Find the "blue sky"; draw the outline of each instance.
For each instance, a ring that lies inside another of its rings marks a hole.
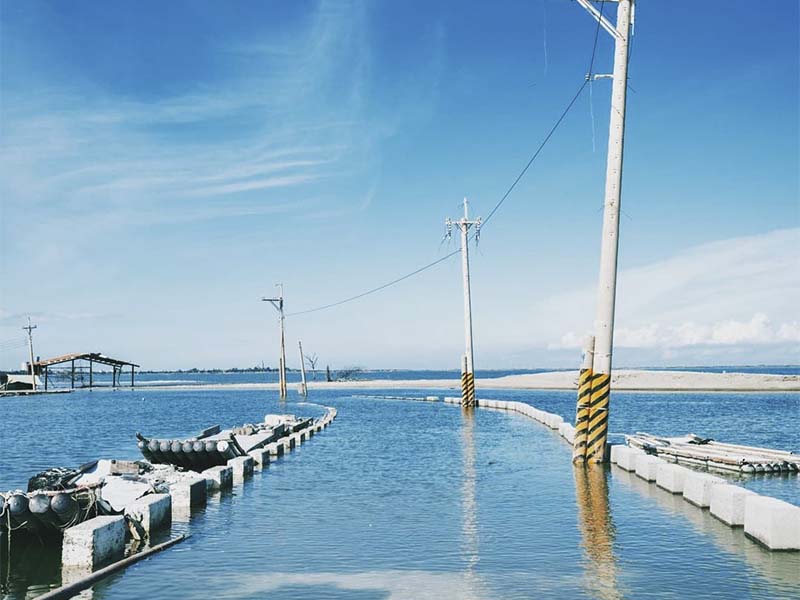
[[[73,351],[99,351],[157,368],[237,366],[276,362],[277,326],[273,309],[257,300],[283,281],[289,313],[335,302],[413,270],[449,251],[441,242],[444,218],[458,216],[461,199],[469,196],[475,215],[485,215],[504,193],[584,79],[596,28],[578,4],[565,0],[496,3],[416,2],[171,2],[0,3],[0,367],[15,368],[25,357],[21,327],[29,313],[37,324],[37,353],[47,357]],[[798,7],[796,2],[719,0],[696,4],[640,2],[630,68],[615,363],[619,366],[800,362],[800,230]],[[604,79],[587,88],[544,152],[485,230],[472,260],[476,366],[486,368],[573,366],[579,361],[577,340],[592,328],[602,209],[610,83]],[[457,368],[463,348],[460,264],[453,259],[393,288],[337,308],[287,320],[291,365],[297,340],[331,366]],[[595,72],[611,70],[612,40],[600,32]]]

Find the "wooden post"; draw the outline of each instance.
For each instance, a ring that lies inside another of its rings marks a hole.
[[[45,391],[49,390],[48,389],[48,376],[49,370],[47,366],[44,367],[45,381]]]
[[[135,369],[134,365],[131,365],[131,386],[133,389],[134,385],[134,369]]]
[[[91,389],[93,386],[93,362],[90,357],[89,362],[89,388]]]
[[[74,358],[71,362],[71,389],[74,389],[75,385],[75,363]]]

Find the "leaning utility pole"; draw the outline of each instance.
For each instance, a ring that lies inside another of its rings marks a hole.
[[[462,371],[462,408],[472,408],[476,405],[475,395],[472,322],[468,244],[468,232],[471,226],[475,226],[477,240],[480,230],[481,218],[470,222],[468,212],[468,202],[465,197],[463,202],[464,210],[464,217],[456,222],[446,218],[446,236],[450,237],[453,225],[459,228],[461,236],[462,273],[463,277],[464,300],[465,338],[466,351],[463,358]]]
[[[299,354],[300,352],[301,375],[302,379],[301,386],[301,393],[303,396],[307,396],[307,385],[304,356],[302,348],[302,342],[298,340]]]
[[[608,425],[617,270],[618,255],[619,222],[621,195],[629,42],[633,20],[634,0],[617,0],[617,24],[615,28],[588,0],[577,0],[615,40],[614,65],[610,119],[603,224],[601,246],[598,298],[595,326],[595,338],[591,398],[586,446],[586,460],[596,463],[604,462]]]
[[[279,296],[276,298],[262,298],[262,301],[270,302],[279,313],[280,333],[280,347],[279,370],[279,394],[281,399],[285,399],[287,394],[286,369],[285,342],[285,319],[284,310],[283,283],[275,284],[279,289]]]
[[[36,383],[35,375],[34,358],[33,343],[32,338],[32,331],[38,327],[35,325],[31,325],[31,320],[28,316],[28,325],[22,328],[27,331],[28,335],[29,349],[30,370],[32,381],[32,390],[35,392],[37,388]]]

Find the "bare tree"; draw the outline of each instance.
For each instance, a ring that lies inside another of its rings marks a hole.
[[[309,369],[312,373],[313,378],[316,379],[316,365],[318,361],[318,355],[315,353],[311,354],[304,354],[304,359],[306,363],[309,367]]]

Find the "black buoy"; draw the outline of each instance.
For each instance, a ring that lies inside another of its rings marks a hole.
[[[79,503],[68,493],[59,493],[52,498],[50,502],[50,508],[57,518],[59,525],[63,527],[74,520],[79,510]]]
[[[144,458],[148,461],[152,463],[156,462],[152,454],[149,450],[147,442],[143,440],[137,441],[137,445]]]
[[[153,461],[157,463],[161,463],[165,462],[164,459],[159,450],[159,442],[156,440],[149,440],[147,447],[153,457]]]
[[[19,527],[26,523],[30,523],[31,518],[31,514],[29,510],[29,502],[26,494],[14,493],[7,500],[7,508],[11,518],[12,527]]]
[[[59,524],[57,516],[50,509],[51,499],[49,495],[38,493],[40,494],[32,494],[28,497],[29,503],[29,509],[32,515],[41,523],[49,527],[57,528]]]

